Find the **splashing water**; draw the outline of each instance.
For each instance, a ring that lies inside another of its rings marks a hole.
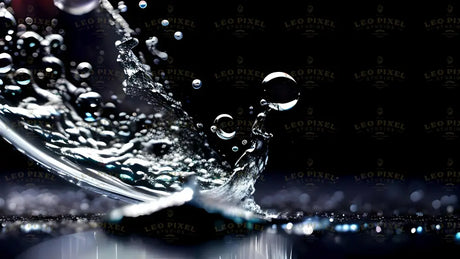
[[[252,127],[251,135],[246,142],[249,146],[233,166],[223,159],[210,146],[201,131],[202,125],[194,123],[193,118],[182,109],[181,103],[171,97],[162,83],[153,79],[149,70],[131,50],[140,42],[131,35],[133,31],[117,10],[106,0],[101,0],[100,6],[107,14],[120,38],[115,44],[118,51],[117,61],[122,67],[124,74],[123,90],[127,95],[145,100],[150,106],[152,113],[128,112],[120,111],[115,102],[105,102],[100,94],[87,85],[77,86],[65,77],[64,64],[52,50],[64,43],[60,34],[51,34],[43,37],[32,31],[17,30],[17,44],[22,46],[25,55],[41,56],[43,71],[34,75],[28,67],[15,67],[13,61],[16,57],[12,48],[0,54],[1,92],[0,115],[0,132],[6,140],[51,171],[78,185],[118,198],[134,202],[150,201],[182,190],[190,177],[194,178],[201,195],[236,204],[260,214],[265,214],[252,198],[255,183],[267,164],[269,143],[272,135],[265,130],[265,119],[272,110],[281,111],[291,109],[298,101],[298,94],[270,99],[271,93],[262,101],[265,110],[258,115]],[[280,86],[292,88],[296,81],[282,71],[267,75],[262,84],[269,92],[278,91]],[[79,80],[89,79],[93,72],[90,62],[80,62],[75,70],[75,77]],[[157,49],[158,38],[152,37],[145,42],[149,51],[160,59],[167,60],[167,54]],[[72,1],[57,1],[65,11],[75,12]],[[230,139],[235,133],[216,128],[216,133],[226,139]],[[46,88],[36,82],[37,79],[48,78],[52,79]],[[231,115],[222,115],[215,120],[231,119]],[[198,89],[202,83],[198,79],[192,85]],[[0,12],[9,12],[2,6]]]

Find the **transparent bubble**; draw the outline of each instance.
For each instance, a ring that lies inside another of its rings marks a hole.
[[[233,138],[236,134],[236,131],[225,131],[230,128],[234,128],[234,123],[233,118],[231,115],[227,114],[219,114],[215,119],[212,126],[211,127],[211,131],[217,135],[220,138],[224,140],[228,140]]]
[[[41,44],[40,43],[43,39],[44,38],[35,32],[31,31],[26,31],[20,35],[20,40],[18,40],[18,48],[21,49],[25,49],[26,51],[33,52],[37,50]]]
[[[15,80],[17,84],[22,85],[22,86],[30,84],[32,80],[32,74],[30,70],[25,68],[19,68],[21,69],[17,69],[14,74],[14,80]]]
[[[265,100],[270,108],[279,111],[283,111],[288,110],[294,107],[297,103],[299,99],[300,95],[300,91],[297,86],[296,81],[289,74],[282,72],[273,72],[268,75],[263,79],[262,84]]]
[[[0,26],[0,37],[1,37],[6,34],[9,30],[14,29],[16,25],[16,20],[12,14],[2,5],[0,5],[0,24],[2,24],[2,26]]]
[[[83,93],[79,95],[76,101],[77,107],[81,110],[79,111],[83,116],[85,121],[91,122],[96,121],[97,117],[100,115],[102,104],[102,98],[100,94],[96,92],[91,91],[89,92]]]
[[[233,146],[232,149],[233,152],[238,152],[239,149],[238,146]]]
[[[174,34],[174,38],[177,40],[181,40],[183,37],[183,33],[180,31],[176,31]]]
[[[93,69],[90,63],[86,62],[82,62],[80,63],[79,63],[77,67],[76,67],[78,75],[81,77],[79,78],[85,79],[89,78],[93,71]]]
[[[128,8],[124,2],[125,1],[121,1],[119,2],[118,3],[118,10],[123,13],[124,12],[126,12]]]
[[[194,89],[200,89],[202,85],[202,83],[200,79],[195,79],[192,81],[192,85]]]
[[[61,50],[60,49],[64,42],[64,39],[62,35],[58,34],[49,34],[51,35],[47,35],[45,38],[48,42],[51,52],[53,53],[59,50]]]
[[[161,25],[166,27],[167,26],[169,25],[169,21],[165,19],[161,21]]]
[[[54,0],[54,5],[63,11],[73,15],[82,15],[90,12],[96,8],[99,4],[99,0]]]
[[[13,64],[13,60],[10,54],[6,53],[0,53],[0,74],[5,74],[11,71]]]
[[[33,19],[30,17],[26,17],[25,20],[26,24],[31,25],[33,23]]]
[[[56,57],[52,56],[46,56],[42,58],[42,61],[45,69],[45,73],[49,78],[56,79],[60,77],[64,72],[64,65],[62,61]]]
[[[143,0],[139,1],[139,6],[141,9],[145,9],[147,6],[147,2]]]
[[[22,88],[20,86],[14,85],[6,85],[3,91],[6,96],[12,97],[16,97],[20,96],[22,92]]]

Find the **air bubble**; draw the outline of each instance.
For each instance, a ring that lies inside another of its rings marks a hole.
[[[176,31],[174,34],[174,38],[177,40],[181,40],[183,37],[183,33],[180,31]]]
[[[12,68],[13,64],[13,60],[10,54],[6,53],[1,53],[0,56],[0,74],[5,74],[10,72]]]
[[[82,15],[90,12],[96,8],[99,4],[99,0],[54,0],[54,5],[63,11],[73,15]]]
[[[30,70],[25,68],[19,68],[21,69],[17,69],[14,74],[14,79],[18,85],[22,85],[22,86],[30,84],[32,80],[32,74]]]
[[[127,11],[128,8],[124,2],[125,1],[122,1],[118,2],[118,10],[123,13]]]
[[[227,140],[231,139],[236,135],[236,131],[225,131],[229,128],[232,128],[234,125],[233,118],[231,115],[225,114],[220,114],[215,118],[214,123],[211,127],[211,131],[217,135],[220,139]]]
[[[298,88],[295,80],[289,74],[282,72],[273,72],[268,75],[264,78],[262,82],[262,86],[264,91],[264,98],[267,103],[268,107],[274,110],[281,111],[288,110],[292,108],[296,105],[298,101],[300,96],[300,92]]]
[[[141,1],[139,1],[139,6],[141,9],[145,9],[147,6],[147,2],[143,0]]]
[[[80,78],[85,79],[89,78],[91,75],[93,71],[93,69],[90,63],[86,62],[83,62],[79,63],[77,67],[76,66],[77,72]]]
[[[161,25],[165,27],[169,25],[169,21],[165,19],[161,21]]]
[[[200,79],[195,79],[192,81],[192,85],[194,89],[200,89],[202,85],[202,83]]]

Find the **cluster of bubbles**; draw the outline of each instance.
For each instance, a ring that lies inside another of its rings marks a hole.
[[[229,165],[209,155],[180,146],[196,140],[191,132],[181,129],[188,126],[186,120],[173,120],[165,113],[157,112],[146,114],[139,111],[126,112],[119,108],[123,101],[115,94],[108,100],[92,88],[89,80],[93,74],[93,67],[89,62],[71,63],[66,66],[59,56],[66,51],[63,31],[56,32],[52,27],[41,36],[34,28],[33,20],[28,24],[16,24],[16,20],[10,11],[1,3],[0,9],[1,17],[6,24],[10,23],[10,29],[4,32],[1,42],[2,48],[0,55],[0,91],[2,99],[0,106],[0,116],[10,121],[15,130],[26,131],[22,136],[28,136],[28,141],[44,147],[59,157],[64,157],[78,164],[83,163],[94,170],[99,170],[116,177],[128,184],[143,186],[156,190],[171,192],[180,190],[183,180],[193,174],[204,189],[222,185],[228,177]],[[86,1],[78,3],[73,1],[60,1],[55,5],[67,12],[78,15],[89,10],[94,1]],[[167,59],[167,54],[155,49],[158,39],[153,36],[147,44],[156,57]],[[66,79],[66,68],[73,77]],[[140,85],[150,83],[138,82]]]

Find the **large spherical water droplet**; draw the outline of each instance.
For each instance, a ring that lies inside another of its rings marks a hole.
[[[20,68],[16,70],[14,74],[14,79],[17,84],[22,86],[30,84],[32,80],[32,74],[30,70],[25,68]]]
[[[200,89],[202,85],[202,83],[200,79],[194,79],[192,82],[192,87],[195,89]]]
[[[262,86],[264,90],[264,96],[268,106],[272,109],[279,111],[283,111],[288,110],[292,108],[296,105],[298,101],[300,96],[300,92],[298,88],[295,80],[289,74],[282,72],[273,72],[268,75],[264,78],[262,82]]]
[[[96,92],[91,91],[89,92],[83,93],[79,95],[76,101],[77,108],[78,106],[80,110],[80,112],[83,116],[85,121],[91,122],[96,121],[97,117],[99,117],[101,112],[102,104],[102,98],[100,94]]]
[[[181,40],[183,37],[183,33],[180,31],[176,31],[174,34],[174,38],[177,40]]]
[[[90,63],[86,62],[82,62],[80,63],[79,63],[76,69],[77,69],[77,72],[80,77],[80,78],[85,79],[89,78],[93,71],[93,69]]]
[[[232,130],[233,131],[228,131],[229,128],[233,128],[234,126],[233,118],[231,115],[225,114],[221,114],[216,117],[212,126],[211,127],[211,131],[217,135],[220,138],[224,140],[228,140],[233,138],[236,134],[236,131]]]
[[[0,8],[0,25],[1,23],[0,30],[0,37],[2,37],[6,35],[8,31],[16,28],[16,21],[13,15],[2,5]]]
[[[5,74],[11,71],[13,64],[13,60],[10,54],[6,53],[1,53],[0,56],[0,74]]]
[[[147,6],[147,2],[143,0],[139,1],[139,6],[141,9],[145,9]]]
[[[58,78],[64,73],[64,65],[62,61],[56,57],[52,56],[47,56],[42,58],[43,65],[45,70],[45,74],[47,78],[53,79],[57,79]]]
[[[96,8],[99,4],[99,0],[54,0],[54,5],[63,11],[73,15],[82,15],[90,12]]]

